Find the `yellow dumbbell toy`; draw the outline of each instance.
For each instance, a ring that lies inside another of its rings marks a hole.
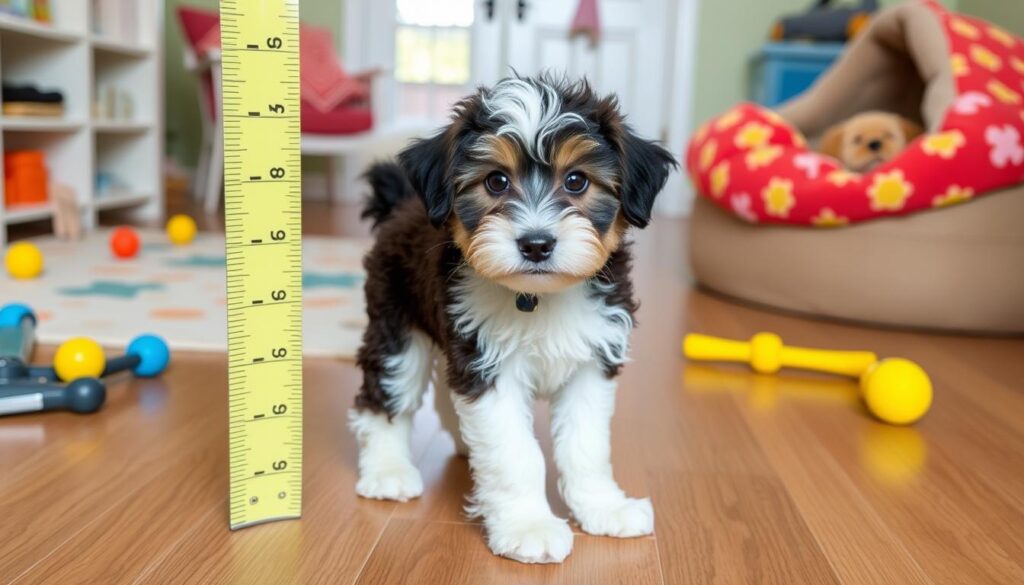
[[[694,334],[686,335],[683,344],[683,353],[689,359],[697,361],[714,361],[748,363],[757,373],[773,374],[785,367],[828,373],[859,378],[862,396],[869,410],[879,419],[892,424],[910,424],[924,416],[930,407],[932,399],[932,386],[929,378],[922,368],[913,362],[902,358],[879,359],[872,351],[836,351],[784,346],[779,336],[771,333],[758,333],[747,342]]]

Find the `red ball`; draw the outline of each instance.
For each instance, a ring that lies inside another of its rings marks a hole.
[[[124,259],[131,258],[137,255],[140,248],[140,239],[136,231],[129,227],[118,227],[112,234],[110,240],[110,246],[113,253],[116,257]]]

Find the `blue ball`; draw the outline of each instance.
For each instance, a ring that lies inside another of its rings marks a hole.
[[[140,362],[133,371],[137,377],[153,377],[162,373],[166,368],[170,359],[169,348],[163,339],[154,335],[143,335],[134,339],[127,348],[127,354],[139,356]]]
[[[36,317],[31,309],[26,305],[19,303],[12,303],[4,306],[0,311],[0,327],[16,327],[20,325],[25,316],[30,317],[34,326],[37,322]]]

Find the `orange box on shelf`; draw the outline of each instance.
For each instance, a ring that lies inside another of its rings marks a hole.
[[[9,206],[45,203],[48,199],[48,179],[44,152],[35,150],[10,151],[4,154],[5,190],[5,204]]]

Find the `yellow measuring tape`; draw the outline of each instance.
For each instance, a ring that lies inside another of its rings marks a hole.
[[[227,276],[230,442],[230,524],[232,529],[301,515],[302,462],[302,315],[299,36],[298,0],[221,0],[221,23]]]

